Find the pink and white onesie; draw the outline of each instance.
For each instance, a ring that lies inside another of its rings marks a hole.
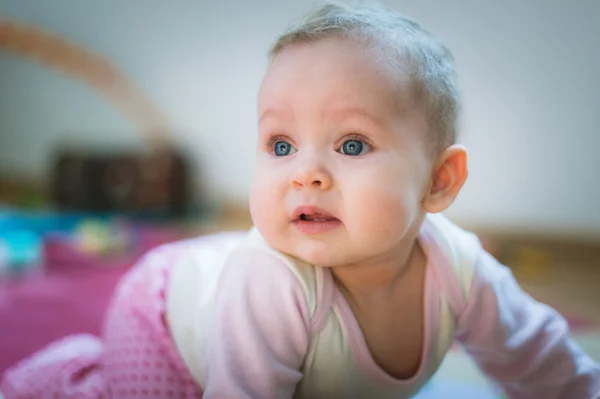
[[[103,337],[78,336],[65,338],[7,370],[0,388],[6,399],[23,398],[410,398],[433,376],[453,342],[460,344],[482,370],[509,398],[600,399],[600,368],[570,338],[566,322],[555,310],[532,299],[520,289],[509,270],[484,251],[475,236],[457,227],[441,215],[428,215],[417,239],[427,257],[424,296],[424,348],[419,369],[413,377],[402,380],[394,378],[379,367],[370,354],[356,319],[328,269],[310,265],[270,248],[255,228],[248,233],[225,233],[171,244],[157,249],[144,256],[119,285],[106,319]]]

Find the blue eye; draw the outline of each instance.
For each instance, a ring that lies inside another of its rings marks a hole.
[[[274,155],[278,157],[281,157],[289,155],[294,149],[293,148],[288,142],[284,141],[278,141],[274,144],[273,151]]]
[[[369,149],[369,145],[359,140],[351,139],[346,141],[342,144],[341,153],[345,155],[356,156],[364,154]]]

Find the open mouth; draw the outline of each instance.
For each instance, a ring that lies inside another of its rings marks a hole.
[[[326,210],[313,206],[303,206],[296,209],[294,213],[292,221],[296,228],[305,234],[312,234],[325,233],[333,230],[337,228],[341,225],[341,221]]]
[[[320,213],[308,214],[302,213],[299,218],[299,220],[311,222],[325,222],[337,220],[339,220],[329,215],[322,214]]]

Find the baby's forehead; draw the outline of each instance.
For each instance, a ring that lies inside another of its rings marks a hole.
[[[313,40],[291,43],[281,49],[271,57],[269,66],[273,65],[274,61],[278,61],[278,64],[285,63],[290,63],[309,60],[310,64],[331,58],[349,63],[354,63],[358,60],[376,65],[382,71],[389,74],[389,78],[399,83],[415,78],[419,68],[418,62],[398,43],[391,43],[387,41],[368,38],[364,39],[354,38],[339,34],[333,34]],[[301,53],[303,57],[297,54]]]
[[[311,42],[295,43],[283,49],[273,57],[261,84],[259,92],[259,100],[266,99],[270,100],[274,96],[295,95],[294,90],[312,88],[319,92],[330,88],[335,91],[332,100],[343,101],[345,95],[357,95],[372,99],[388,97],[392,95],[399,108],[415,104],[415,100],[419,100],[419,92],[410,63],[397,60],[380,48],[357,40],[336,36],[332,36]],[[309,84],[298,88],[298,81]],[[311,86],[313,82],[317,88]]]

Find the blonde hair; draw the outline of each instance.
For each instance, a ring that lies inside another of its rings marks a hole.
[[[415,21],[379,4],[353,6],[329,2],[289,28],[279,36],[270,51],[269,56],[274,57],[289,45],[297,43],[310,43],[332,36],[340,36],[359,41],[369,46],[385,68],[389,69],[396,78],[407,80],[413,93],[418,101],[424,101],[430,126],[433,147],[436,151],[455,143],[460,101],[452,54],[441,42]]]

